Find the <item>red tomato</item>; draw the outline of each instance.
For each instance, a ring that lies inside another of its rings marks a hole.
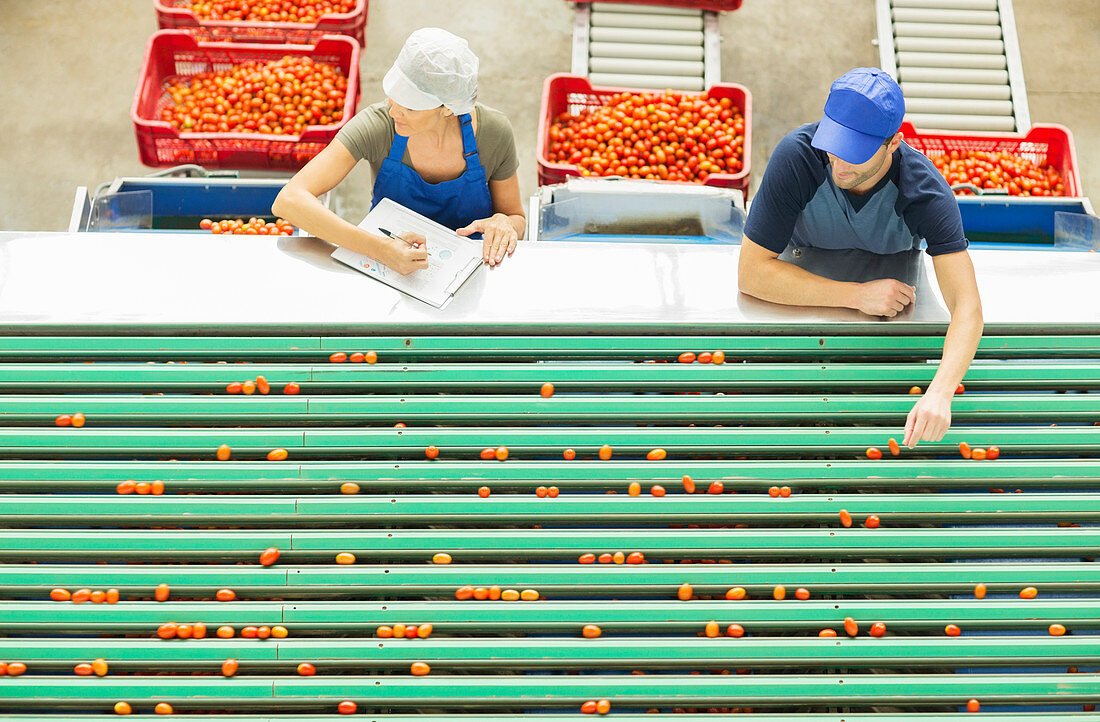
[[[844,627],[846,634],[851,637],[856,637],[859,631],[859,627],[853,617],[846,617],[844,621]]]
[[[886,631],[886,627],[885,623],[881,622],[876,622],[872,624],[869,632],[870,636],[874,637],[879,638],[884,636]]]
[[[430,666],[424,662],[413,662],[410,668],[411,674],[415,676],[424,676],[430,673]]]
[[[242,386],[241,382],[230,382],[226,387],[227,394],[234,395],[242,393]]]
[[[882,451],[875,447],[869,447],[866,451],[866,455],[868,459],[874,460],[878,460],[882,458]]]
[[[587,553],[581,555],[578,559],[578,563],[583,564],[591,564],[595,563],[596,559],[595,554],[591,553]]]
[[[345,363],[348,359],[348,355],[344,352],[333,352],[329,357],[329,361],[332,363]]]
[[[900,455],[901,451],[898,442],[894,438],[890,438],[888,442],[888,447],[891,455],[896,457]]]
[[[696,489],[695,483],[692,477],[688,475],[683,475],[682,480],[683,487],[686,493],[691,494],[695,493]]]
[[[92,665],[88,663],[77,663],[74,668],[74,673],[79,676],[91,676],[93,673]]]
[[[542,385],[540,391],[540,395],[544,398],[549,398],[553,396],[555,390],[553,384],[547,382]]]
[[[960,455],[965,459],[970,459],[972,456],[972,452],[971,448],[967,442],[960,442],[959,447]]]
[[[810,599],[810,592],[806,588],[800,587],[795,591],[795,598],[804,601]]]
[[[597,703],[593,700],[582,703],[580,710],[582,714],[595,714],[597,710]]]
[[[428,459],[434,459],[438,457],[439,453],[439,450],[436,446],[432,445],[425,448],[425,454]]]
[[[71,415],[64,414],[55,418],[55,425],[61,427],[67,427],[72,425],[72,419]]]
[[[967,713],[976,713],[980,712],[980,702],[976,699],[970,699],[967,703]]]
[[[535,491],[536,496],[540,498],[545,498],[548,493],[547,487],[543,486],[538,486]]]
[[[713,354],[709,352],[700,352],[697,358],[697,362],[701,364],[710,364],[713,359]]]
[[[496,452],[495,448],[486,448],[481,450],[480,455],[481,460],[491,460],[495,459]]]
[[[961,630],[959,626],[954,624],[949,624],[945,626],[945,634],[948,636],[960,636]]]
[[[679,363],[688,364],[692,363],[696,361],[696,354],[693,352],[684,352],[679,355],[678,359]]]
[[[768,490],[768,495],[774,498],[778,498],[780,494],[780,490],[778,486],[771,486]]]
[[[354,714],[357,710],[357,705],[354,701],[347,700],[339,702],[338,706],[338,712],[341,714]]]
[[[269,394],[270,390],[270,385],[264,376],[260,375],[256,377],[255,382],[256,389],[263,395]]]
[[[121,495],[125,495],[133,493],[136,487],[135,482],[131,480],[127,480],[119,483],[116,487],[116,492]]]
[[[286,395],[298,395],[300,392],[300,385],[296,382],[289,382],[284,386],[283,393]]]
[[[478,494],[481,498],[485,498],[489,497],[491,492],[490,488],[486,486],[483,486],[478,489]]]
[[[565,449],[563,453],[563,458],[570,461],[575,459],[576,455],[575,450],[571,449]]]
[[[665,496],[666,492],[663,486],[659,485],[653,485],[650,491],[651,495],[657,497],[661,497]]]
[[[235,659],[226,659],[221,666],[222,675],[226,677],[231,677],[235,675],[239,668],[239,662]]]
[[[347,359],[352,363],[363,363],[365,360],[365,355],[361,352],[353,352]]]
[[[999,457],[1000,451],[999,447],[995,446],[990,446],[986,452],[986,460],[995,460]]]
[[[297,673],[301,676],[312,676],[316,674],[316,669],[314,665],[304,661],[297,666]]]
[[[262,552],[259,559],[260,562],[264,567],[273,565],[278,559],[280,555],[280,549],[271,546]]]
[[[880,518],[876,515],[870,515],[865,522],[864,525],[866,528],[873,529],[880,527]]]
[[[742,625],[734,623],[728,626],[726,632],[728,636],[738,638],[743,637],[745,631]]]
[[[602,632],[601,628],[596,625],[588,624],[590,625],[584,625],[582,629],[582,636],[586,638],[597,638],[601,636]]]
[[[557,486],[550,486],[547,490],[547,495],[551,498],[555,498],[559,495],[560,491]]]
[[[852,518],[850,513],[846,509],[841,509],[839,513],[840,522],[844,527],[848,528],[852,526]]]
[[[723,493],[724,489],[724,484],[720,481],[714,481],[709,485],[708,490],[709,494],[719,495]]]

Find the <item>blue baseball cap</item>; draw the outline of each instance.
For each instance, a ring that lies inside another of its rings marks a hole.
[[[855,68],[833,82],[824,109],[824,114],[810,144],[815,148],[830,153],[849,163],[860,164],[868,161],[885,141],[899,130],[905,113],[905,104],[901,88],[889,73],[877,68]]]

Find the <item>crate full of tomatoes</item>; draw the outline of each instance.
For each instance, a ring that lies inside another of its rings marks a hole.
[[[184,31],[165,30],[150,37],[131,111],[142,162],[152,167],[192,163],[208,167],[296,171],[328,145],[354,113],[359,99],[358,70],[359,45],[354,39],[341,35],[327,36],[313,46],[229,43],[202,43]]]
[[[159,28],[187,30],[201,40],[210,41],[274,42],[288,44],[314,44],[327,34],[343,34],[354,38],[364,46],[369,0],[153,0]]]
[[[1006,194],[1010,196],[1081,196],[1081,187],[1072,134],[1065,126],[1053,124],[1036,124],[1025,134],[970,133],[962,134],[940,131],[917,130],[907,121],[900,128],[906,143],[928,156],[959,196],[980,193]]]
[[[703,94],[667,90],[659,91],[592,86],[584,76],[559,74],[548,77],[544,87],[537,141],[537,156],[540,186],[563,182],[569,176],[615,176],[673,182],[684,182],[739,189],[747,193],[749,183],[751,138],[750,127],[751,97],[747,88],[734,84],[716,84]]]

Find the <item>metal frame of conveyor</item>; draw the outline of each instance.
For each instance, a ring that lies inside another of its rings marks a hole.
[[[875,0],[880,66],[897,78],[905,93],[909,112],[906,116],[915,127],[963,131],[1003,131],[1028,132],[1031,124],[1013,9],[1012,0]]]
[[[573,32],[572,73],[589,77],[594,85],[602,86],[702,91],[721,81],[719,36],[717,13],[686,8],[594,2],[576,4]]]

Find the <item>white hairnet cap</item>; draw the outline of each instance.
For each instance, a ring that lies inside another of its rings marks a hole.
[[[401,49],[394,63],[383,79],[383,91],[397,104],[412,110],[424,110],[444,106],[459,115],[472,112],[477,93],[478,58],[470,49],[466,40],[440,28],[421,28],[410,35]]]

